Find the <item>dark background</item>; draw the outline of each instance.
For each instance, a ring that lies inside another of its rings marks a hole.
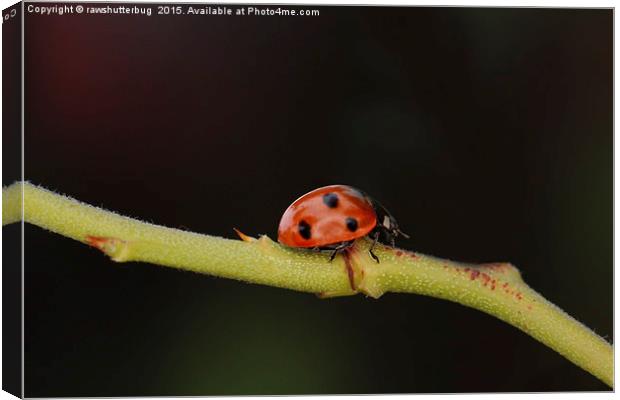
[[[25,26],[26,64],[25,179],[93,204],[158,224],[232,238],[234,226],[253,236],[264,233],[275,239],[280,214],[298,196],[318,186],[343,182],[365,190],[389,208],[412,238],[398,244],[423,253],[468,262],[510,261],[520,268],[525,280],[536,290],[610,341],[612,336],[612,10],[358,7],[320,7],[321,17],[123,16],[27,16]],[[321,300],[309,294],[247,284],[138,263],[115,264],[94,249],[27,224],[25,234],[25,374],[26,396],[79,396],[380,393],[608,390],[606,385],[519,330],[481,312],[441,300],[414,295],[387,294],[377,301],[363,296]]]

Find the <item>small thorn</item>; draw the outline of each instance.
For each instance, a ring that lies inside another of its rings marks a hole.
[[[233,229],[240,238],[242,240],[246,242],[251,242],[257,240],[247,235],[246,235],[240,231],[236,228],[233,228]]]
[[[92,236],[88,235],[90,236],[86,236],[86,240],[90,246],[91,246],[103,251],[106,244],[109,240],[109,238],[103,237]]]
[[[87,243],[101,251],[115,261],[120,262],[128,260],[128,252],[129,244],[127,241],[112,237],[104,237],[87,235],[85,238]]]

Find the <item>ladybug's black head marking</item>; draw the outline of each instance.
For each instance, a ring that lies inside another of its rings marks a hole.
[[[358,228],[358,223],[356,219],[351,217],[347,217],[346,220],[346,225],[348,230],[352,232],[355,232]]]
[[[301,220],[298,225],[298,229],[299,233],[302,237],[303,238],[307,240],[310,239],[311,235],[311,228],[309,224],[304,220]]]
[[[326,206],[330,208],[336,208],[338,205],[338,199],[339,201],[337,194],[333,193],[327,193],[323,195],[323,201]]]

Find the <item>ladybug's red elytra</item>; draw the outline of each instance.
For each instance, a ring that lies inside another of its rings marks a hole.
[[[385,243],[389,242],[393,248],[395,239],[399,236],[409,237],[399,230],[397,222],[382,205],[358,189],[343,185],[332,185],[316,189],[302,196],[291,204],[284,213],[281,219],[278,230],[278,241],[283,244],[292,247],[325,249],[333,250],[330,261],[338,252],[351,246],[355,239],[367,236],[373,238],[373,244],[369,250],[372,257],[379,263],[378,257],[372,251],[377,241]]]

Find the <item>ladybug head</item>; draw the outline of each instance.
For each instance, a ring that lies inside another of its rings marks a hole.
[[[377,223],[374,231],[379,234],[378,241],[385,244],[390,244],[393,248],[395,245],[395,240],[398,236],[402,236],[408,240],[409,236],[400,230],[396,219],[389,213],[385,207],[375,200],[371,199],[377,219]]]

